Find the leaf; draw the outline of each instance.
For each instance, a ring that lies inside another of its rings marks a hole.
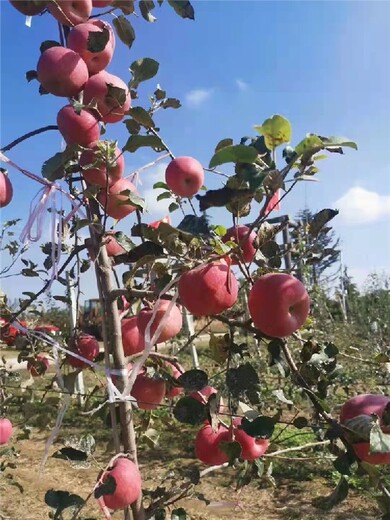
[[[134,11],[134,1],[136,0],[113,0],[112,4],[111,2],[111,7],[116,7],[120,8],[125,15],[129,15],[133,13]]]
[[[87,42],[87,49],[89,52],[96,53],[102,52],[105,48],[110,38],[110,33],[107,28],[103,26],[102,30],[96,31],[89,31],[89,34]]]
[[[168,211],[171,213],[175,211],[181,207],[176,203],[174,202],[170,204],[168,208]]]
[[[261,126],[255,126],[256,131],[264,136],[266,145],[269,150],[273,150],[281,144],[290,142],[291,138],[292,129],[289,120],[279,115],[275,115],[266,120]]]
[[[151,58],[143,58],[133,62],[130,67],[130,72],[132,73],[133,77],[129,84],[129,88],[137,88],[140,83],[144,81],[148,80],[154,77],[157,73],[159,69],[159,63],[155,60]]]
[[[129,237],[122,232],[120,231],[119,231],[114,234],[116,240],[123,248],[127,252],[128,252],[136,247]]]
[[[228,455],[229,459],[229,464],[232,465],[236,459],[240,457],[242,449],[241,445],[239,442],[235,441],[231,442],[223,441],[219,443],[219,445],[220,449]]]
[[[150,241],[146,241],[135,247],[130,251],[126,255],[126,261],[130,263],[134,263],[147,256],[160,257],[164,255],[164,250],[162,246]],[[125,256],[123,255],[117,255],[120,256]]]
[[[62,303],[70,304],[71,302],[70,298],[66,296],[57,295],[52,297],[54,298],[52,299],[59,301],[64,302]]]
[[[42,176],[51,182],[61,179],[66,175],[66,170],[69,166],[74,154],[72,149],[66,149],[65,151],[56,153],[56,154],[44,162],[41,172]]]
[[[383,453],[390,453],[390,435],[383,432],[380,426],[378,419],[372,423],[370,434],[370,445],[369,452],[370,454]]]
[[[135,107],[133,107],[129,109],[128,114],[133,117],[133,119],[146,128],[155,128],[155,124],[152,118],[147,111],[143,108],[139,106]]]
[[[339,214],[339,210],[327,209],[323,209],[314,215],[309,224],[309,233],[316,237],[323,227],[331,220]]]
[[[105,495],[110,495],[114,494],[117,486],[115,478],[110,474],[109,474],[104,482],[97,486],[94,491],[94,495],[95,499],[97,499]]]
[[[175,98],[168,98],[161,102],[160,107],[164,109],[170,108],[177,109],[181,107],[182,106],[180,100]]]
[[[226,146],[218,150],[211,159],[209,164],[209,168],[214,168],[219,165],[231,162],[254,163],[256,159],[258,154],[255,148],[248,146],[239,144],[241,145],[234,145]]]
[[[169,186],[164,182],[160,181],[157,182],[153,184],[153,189],[160,189],[169,190]]]
[[[332,136],[328,137],[323,137],[321,136],[320,138],[327,149],[334,147],[347,147],[351,148],[355,150],[358,150],[357,144],[349,139],[345,137]]]
[[[293,405],[294,404],[293,401],[290,400],[285,397],[282,389],[275,389],[277,390],[273,390],[272,393],[278,400],[284,403],[289,405]]]
[[[131,48],[136,37],[134,29],[132,25],[128,19],[124,15],[120,15],[116,18],[114,18],[113,22],[112,22],[115,28],[118,38],[126,45]]]
[[[181,507],[177,509],[174,509],[171,514],[171,520],[187,520],[187,514],[185,510]]]
[[[292,423],[297,429],[302,429],[307,427],[309,423],[308,424],[308,420],[305,417],[301,416],[299,416],[294,419]]]
[[[226,186],[220,189],[214,190],[208,190],[204,196],[196,195],[196,198],[199,202],[199,207],[201,211],[205,211],[212,207],[221,207],[226,206],[230,204],[237,204],[242,201],[246,201],[250,202],[253,197],[253,191],[250,189],[239,189],[231,188]]]
[[[35,79],[38,79],[37,72],[36,70],[28,70],[25,75],[28,82],[30,82]]]
[[[216,146],[214,152],[215,150],[215,153],[224,148],[228,146],[233,146],[234,142],[232,138],[226,138],[221,140],[220,140]]]
[[[142,15],[145,20],[151,23],[155,21],[157,18],[152,15],[151,12],[155,7],[154,1],[150,0],[140,0],[139,4],[140,10]]]
[[[159,201],[166,199],[173,197],[172,196],[171,192],[166,192],[161,193],[157,196],[156,200]]]
[[[242,430],[252,437],[256,437],[268,439],[272,436],[275,427],[275,423],[272,417],[265,416],[260,416],[251,421],[246,418],[243,418],[241,424]]]
[[[41,54],[50,48],[58,46],[62,46],[61,45],[59,42],[52,40],[46,40],[42,42],[40,46],[40,52]]]
[[[184,19],[187,18],[193,20],[195,20],[195,16],[194,9],[190,2],[187,0],[168,0],[169,5],[174,9],[176,13]]]
[[[208,383],[208,377],[207,373],[201,370],[197,369],[193,369],[187,371],[180,375],[177,381],[181,387],[188,391],[199,391],[203,389]]]
[[[255,386],[259,384],[259,379],[257,374],[254,368],[250,363],[246,363],[235,368],[231,368],[227,370],[226,377],[226,383],[230,392],[232,393],[232,395],[237,397],[243,392],[247,390],[252,390]]]
[[[341,453],[333,462],[333,465],[338,472],[342,475],[351,475],[351,469],[350,467],[354,460],[351,460],[350,455],[349,457],[348,453],[344,452],[345,453]]]
[[[320,496],[312,500],[314,506],[322,510],[328,511],[346,499],[348,495],[349,487],[347,480],[342,476],[337,486],[333,492],[329,496],[325,497]]]
[[[181,230],[181,231],[195,235],[209,235],[210,232],[207,215],[203,215],[199,217],[195,215],[186,215],[180,223],[178,224],[177,229]]]
[[[157,152],[161,152],[165,149],[160,138],[158,136],[150,135],[133,135],[129,137],[127,142],[123,148],[123,151],[127,151],[131,153],[136,152],[139,148],[144,147],[150,147]]]
[[[319,136],[313,134],[309,134],[295,147],[295,151],[298,157],[299,156],[306,154],[310,156],[316,153],[324,147],[322,141]]]
[[[203,404],[194,398],[190,396],[186,396],[179,399],[175,405],[173,410],[173,414],[176,419],[180,422],[189,424],[196,425],[200,424],[207,419],[207,407]]]
[[[128,119],[124,121],[124,122],[129,133],[133,134],[137,134],[139,133],[141,129],[141,125],[136,121],[133,119]]]

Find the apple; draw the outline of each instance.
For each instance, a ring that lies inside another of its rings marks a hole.
[[[48,1],[47,7],[52,16],[62,24],[67,26],[72,27],[81,23],[87,22],[92,12],[92,0],[57,0],[55,1]]]
[[[18,11],[27,16],[32,16],[36,15],[40,13],[46,8],[47,0],[9,0],[10,2]]]
[[[92,361],[98,356],[99,352],[99,344],[96,338],[93,336],[85,334],[81,334],[81,335],[71,338],[68,344],[69,349],[77,354],[90,361]],[[80,369],[88,368],[90,365],[79,359],[68,354],[66,357],[66,362],[74,368],[82,368]]]
[[[82,109],[78,114],[74,109],[72,105],[67,105],[58,112],[57,119],[57,123],[59,130],[67,144],[74,144],[86,147],[88,147],[99,139],[100,135],[100,128],[97,119],[88,110]]]
[[[122,178],[125,166],[124,159],[122,152],[113,142],[107,141],[99,141],[96,143],[92,144],[90,148],[82,152],[79,162],[84,179],[91,184],[104,188],[113,184]]]
[[[182,274],[179,280],[178,286],[179,296],[182,304],[195,316],[206,316],[220,313],[233,306],[237,299],[238,293],[238,283],[225,260],[221,260],[202,265],[195,268]]]
[[[120,220],[136,210],[136,207],[129,204],[123,204],[123,202],[128,201],[128,195],[120,193],[128,190],[138,195],[136,187],[127,179],[120,179],[108,189],[108,194],[105,190],[101,190],[98,195],[98,200],[108,215],[115,219]]]
[[[104,495],[101,497],[106,507],[112,510],[122,509],[130,505],[134,502],[141,496],[142,488],[142,479],[138,468],[136,464],[123,456],[113,461],[112,467],[108,468],[103,474],[100,479],[104,484],[110,477],[114,479],[116,484],[114,493]]]
[[[115,36],[112,27],[106,22],[102,20],[91,20],[89,21],[78,25],[71,30],[67,38],[67,46],[71,49],[79,54],[86,64],[90,75],[93,75],[105,69],[111,61],[115,47]],[[96,52],[90,51],[88,42],[90,37],[90,33],[103,33],[103,29],[109,32],[109,39],[105,46],[101,51]]]
[[[42,354],[38,354],[34,362],[29,361],[27,364],[27,368],[30,372],[33,377],[38,377],[44,375],[47,370],[49,366],[49,360],[46,355]]]
[[[0,171],[0,208],[6,207],[12,200],[13,196],[13,187],[8,175],[6,174],[2,171]]]
[[[113,232],[106,232],[104,238],[107,254],[109,257],[113,257],[120,254],[124,254],[126,251],[119,243],[116,239]]]
[[[164,366],[172,377],[172,378],[177,379],[186,371],[180,364],[176,366],[168,361],[164,361]],[[179,395],[183,392],[183,388],[171,385],[168,383],[166,383],[166,392],[165,396],[168,398],[173,398]]]
[[[89,78],[88,69],[86,64],[79,54],[70,49],[59,46],[55,46],[49,48],[42,53],[38,61],[37,68],[37,73],[38,79],[44,89],[48,92],[56,96],[63,97],[74,97],[81,91]]]
[[[11,422],[9,419],[2,417],[4,418],[0,418],[0,445],[3,445],[7,443],[11,437],[13,432],[13,427]]]
[[[198,401],[206,405],[210,396],[215,394],[219,391],[218,390],[211,386],[207,385],[202,390],[198,391],[191,391],[189,395]]]
[[[202,462],[209,465],[219,465],[229,461],[229,457],[219,446],[222,441],[229,442],[231,437],[228,429],[221,425],[219,425],[217,431],[214,432],[210,424],[206,422],[197,433],[195,441],[195,453],[197,458]]]
[[[380,420],[382,430],[386,433],[390,433],[390,426],[384,426],[382,422],[382,416],[386,407],[390,401],[390,397],[382,395],[370,394],[361,394],[350,399],[344,403],[340,410],[340,423],[348,427],[348,422],[356,417],[364,415],[369,417],[372,413],[378,416]],[[357,443],[353,443],[353,448],[357,456],[362,460],[373,465],[384,464],[390,464],[390,453],[369,453],[369,442],[359,442]]]
[[[296,278],[290,274],[282,273],[269,273],[262,276],[256,280],[249,294],[248,303],[249,312],[255,327],[259,329],[265,335],[279,338],[291,335],[303,325],[309,313],[310,307],[310,299],[304,285]]]
[[[251,229],[244,225],[239,225],[228,229],[226,234],[223,236],[222,241],[225,243],[229,241],[233,241],[238,244],[245,240],[245,241],[240,247],[240,251],[233,254],[232,265],[236,265],[239,263],[236,257],[237,257],[244,262],[247,263],[251,262],[254,258],[256,253],[256,249],[253,243],[257,236],[255,232],[249,230]],[[247,238],[248,232],[250,237]]]
[[[53,325],[47,324],[49,325],[37,325],[34,329],[34,331],[41,332],[47,334],[55,335],[60,332],[60,329],[57,327]]]
[[[121,323],[122,339],[123,350],[125,356],[129,356],[143,351],[145,346],[144,343],[144,338],[140,331],[138,327],[138,319],[136,315],[132,317],[123,319]]]
[[[166,385],[164,379],[150,377],[145,374],[141,373],[137,375],[131,394],[137,401],[139,408],[145,410],[151,410],[156,409],[163,400],[166,393]]]
[[[92,0],[92,3],[93,7],[98,8],[105,7],[110,6],[113,0]]]
[[[244,430],[240,429],[242,418],[236,418],[233,420],[234,428],[234,435],[235,439],[241,446],[242,451],[241,452],[240,459],[252,461],[255,460],[264,455],[270,445],[270,441],[267,439],[262,439],[253,437],[247,434]]]
[[[204,171],[202,166],[199,161],[191,157],[185,156],[174,158],[165,170],[165,180],[171,191],[176,195],[182,197],[191,197],[197,193],[203,185],[204,179]]]
[[[129,109],[131,105],[131,99],[130,92],[127,85],[118,77],[103,70],[102,71],[90,77],[85,85],[83,101],[87,105],[93,102],[97,102],[97,112],[99,119],[106,123],[114,123],[122,120],[125,114]],[[114,88],[110,91],[113,86]]]
[[[161,330],[160,333],[155,342],[156,344],[168,341],[179,333],[182,327],[182,314],[179,308],[174,304],[166,318],[165,324]],[[170,304],[170,300],[160,300],[158,304],[158,309],[150,328],[150,338],[152,338],[162,320],[167,315],[167,310]],[[144,337],[147,326],[152,319],[153,309],[143,308],[138,315],[138,326],[141,333]]]

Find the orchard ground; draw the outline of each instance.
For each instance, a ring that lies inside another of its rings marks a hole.
[[[7,447],[14,447],[17,455],[9,454],[5,459],[16,464],[16,469],[8,468],[5,472],[6,478],[0,482],[0,520],[40,520],[49,517],[50,508],[43,503],[45,494],[48,489],[66,490],[86,498],[93,488],[99,467],[103,467],[114,452],[110,428],[106,424],[107,409],[92,416],[81,415],[75,398],[67,413],[58,439],[51,448],[43,475],[39,471],[45,443],[53,427],[58,411],[59,400],[53,391],[44,408],[40,405],[41,389],[45,388],[54,372],[51,366],[45,378],[35,378],[31,401],[24,404],[24,417],[17,415],[12,417],[16,428],[12,441]],[[330,511],[318,507],[318,501],[331,494],[338,482],[339,476],[334,469],[329,451],[321,446],[302,451],[288,452],[272,459],[272,478],[258,478],[237,491],[237,469],[227,468],[206,475],[194,489],[194,496],[180,501],[174,507],[183,507],[191,519],[200,520],[235,517],[239,520],[263,518],[267,520],[310,520],[319,519],[342,520],[373,520],[380,515],[366,476],[349,478],[350,489],[348,498]],[[175,421],[168,406],[153,412],[136,412],[136,430],[139,437],[139,461],[144,483],[144,493],[165,485],[170,488],[172,476],[176,486],[187,479],[190,468],[202,469],[206,468],[194,457],[194,438],[199,426],[180,425]],[[329,400],[334,404],[333,412],[336,417],[340,405],[348,396],[367,391],[385,392],[388,375],[384,365],[379,379],[382,384],[372,383],[373,369],[349,358],[344,377]],[[80,436],[92,432],[96,441],[96,450],[90,459],[77,468],[76,463],[53,456],[71,435]],[[274,434],[270,452],[309,444],[319,440],[310,428],[297,429],[280,424]],[[92,497],[83,509],[79,518],[85,520],[99,519],[103,516]],[[198,342],[201,367],[207,370],[213,366],[209,353],[207,337]],[[263,386],[273,388],[277,377],[287,397],[291,397],[287,380],[281,380],[275,371],[267,370]],[[299,408],[299,415],[310,419],[312,411],[306,400],[295,396],[294,402]],[[157,445],[140,434],[150,427],[160,433]],[[92,389],[97,383],[95,376],[89,371],[84,371],[86,387]],[[191,368],[191,357],[187,354],[182,358],[185,368]],[[346,353],[355,338],[344,338]],[[291,409],[283,418],[287,423],[295,414]],[[28,380],[28,371],[20,370],[22,380]],[[390,471],[382,467],[385,478],[390,482]],[[7,358],[16,351],[1,349]],[[197,497],[203,496],[209,501],[208,505]],[[30,433],[23,429],[24,425],[31,427]],[[64,519],[72,518],[69,513],[64,513]],[[378,382],[378,367],[374,368],[376,376]],[[121,519],[121,512],[112,516]]]

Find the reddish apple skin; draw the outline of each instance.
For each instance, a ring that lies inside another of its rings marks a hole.
[[[80,114],[77,114],[71,105],[67,105],[58,112],[57,119],[57,123],[59,130],[67,144],[75,144],[86,147],[88,148],[91,144],[99,140],[100,134],[100,128],[97,119],[88,111],[84,109],[81,110]]]
[[[129,356],[143,351],[145,346],[143,336],[140,332],[138,326],[138,321],[137,316],[134,316],[130,318],[123,319],[121,323],[122,337],[122,341],[123,349],[125,356]]]
[[[40,13],[45,9],[47,2],[46,0],[9,0],[10,2],[18,11],[27,16],[32,16],[36,15]]]
[[[92,3],[93,7],[98,8],[105,7],[110,6],[113,0],[92,0]]]
[[[126,84],[118,77],[103,70],[102,71],[90,77],[85,86],[84,91],[84,103],[88,104],[96,100],[97,106],[97,117],[106,123],[114,123],[122,120],[125,114],[129,109],[131,105],[131,99],[130,92]],[[107,97],[109,84],[126,92],[126,96],[123,105],[122,105],[115,99]]]
[[[219,391],[213,387],[208,385],[199,391],[191,391],[189,395],[198,401],[206,405],[210,396],[215,394]]]
[[[179,364],[180,370],[174,365],[172,364],[168,361],[167,360],[164,364],[168,371],[174,379],[178,379],[185,371],[183,367]],[[168,398],[172,398],[176,397],[182,393],[184,388],[180,387],[172,386],[167,385],[166,392],[165,396]]]
[[[243,241],[249,232],[249,236],[240,248],[242,252],[237,252],[236,254],[243,262],[247,263],[251,262],[254,258],[256,253],[256,249],[253,244],[254,241],[257,237],[256,233],[246,226],[242,225],[238,225],[227,230],[227,233],[223,236],[222,241],[225,243],[229,241],[233,241],[238,244]],[[233,256],[232,261],[232,265],[236,265],[239,263]]]
[[[103,188],[110,186],[122,178],[125,166],[124,158],[120,149],[116,146],[114,163],[112,161],[112,157],[108,152],[108,147],[102,152],[100,146],[105,146],[103,140],[99,145],[96,143],[92,145],[89,149],[82,152],[79,163],[81,168],[84,179],[91,184],[93,184]],[[89,168],[88,165],[95,165]]]
[[[181,275],[178,285],[179,296],[182,304],[195,316],[206,316],[220,313],[233,306],[237,299],[238,293],[238,285],[237,281],[226,262],[222,261],[216,261],[199,266]]]
[[[10,439],[13,433],[13,428],[12,424],[10,420],[6,418],[0,418],[0,445],[3,445],[7,443]]]
[[[122,457],[114,461],[112,469],[110,469],[103,473],[101,479],[104,483],[110,476],[114,478],[116,483],[116,487],[114,493],[101,496],[106,507],[112,510],[122,509],[130,505],[134,502],[141,496],[142,484],[141,476],[138,468],[135,463],[126,458]]]
[[[383,395],[369,394],[361,394],[350,399],[340,408],[340,422],[345,425],[348,421],[360,415],[369,415],[374,414],[378,416],[381,422],[383,413],[386,406],[390,401],[389,397]],[[357,456],[362,460],[373,465],[386,464],[390,464],[390,453],[379,453],[369,454],[369,442],[362,442],[358,443],[354,443],[353,448]],[[388,433],[389,427],[383,427],[382,430]]]
[[[171,191],[176,195],[182,197],[191,197],[199,191],[204,182],[204,171],[202,166],[199,161],[191,157],[185,156],[174,158],[165,170],[165,180]]]
[[[227,454],[220,449],[219,445],[221,441],[229,442],[230,438],[230,434],[228,429],[221,425],[219,425],[217,432],[213,432],[211,425],[207,423],[201,427],[196,436],[195,443],[195,453],[197,458],[202,462],[209,465],[219,465],[229,461],[229,459]]]
[[[82,58],[75,51],[59,46],[54,46],[44,51],[39,58],[37,66],[37,73],[38,79],[44,89],[48,92],[56,96],[63,97],[74,97],[82,90],[87,81],[89,76],[86,64]]]
[[[235,427],[234,432],[235,440],[240,444],[242,449],[240,459],[252,461],[257,459],[263,456],[268,449],[270,443],[268,439],[261,439],[255,438],[249,435],[243,430],[239,428],[242,422],[242,418],[236,418],[233,422]]]
[[[288,274],[282,273],[269,273],[257,279],[249,293],[248,304],[249,311],[254,325],[264,334],[268,336],[281,338],[292,334],[303,325],[309,313],[310,307],[310,298],[303,284],[296,278]]]
[[[42,354],[38,354],[36,357],[36,361],[39,366],[38,371],[37,368],[30,362],[27,363],[27,368],[30,372],[33,377],[38,377],[44,374],[48,368],[49,366],[49,361],[46,355]]]
[[[92,0],[56,0],[56,2],[49,1],[47,7],[52,16],[62,24],[67,26],[72,27],[81,23],[87,22],[92,12]]]
[[[124,248],[121,246],[113,235],[113,233],[107,232],[104,238],[107,254],[109,257],[113,257],[120,254],[124,254],[126,252]]]
[[[155,379],[141,373],[137,375],[136,379],[131,392],[131,395],[137,400],[139,408],[145,410],[151,410],[156,409],[163,400],[166,393],[166,383],[161,379]]]
[[[120,205],[119,202],[128,200],[127,196],[119,194],[123,191],[128,190],[137,194],[137,189],[129,180],[122,178],[110,187],[107,194],[105,190],[101,190],[98,195],[98,199],[104,209],[105,208],[107,215],[118,220],[122,219],[132,213],[136,208],[130,204]]]
[[[6,207],[12,200],[13,196],[13,187],[11,182],[8,176],[4,172],[0,172],[0,208]]]
[[[106,22],[102,20],[91,20],[86,23],[79,24],[70,31],[67,40],[67,46],[71,49],[79,54],[86,64],[89,74],[93,75],[105,69],[111,61],[115,47],[115,36],[111,26]],[[103,28],[109,31],[109,39],[104,49],[99,52],[91,52],[88,48],[89,32],[103,32]]]
[[[155,343],[161,343],[169,340],[178,334],[182,327],[182,314],[179,308],[174,304],[170,311],[167,320],[158,337]],[[161,299],[158,305],[158,310],[150,328],[150,338],[152,338],[164,316],[167,311],[170,301]],[[153,309],[149,309],[142,309],[138,316],[138,325],[140,332],[144,337],[146,328],[152,317]]]
[[[77,354],[90,361],[92,361],[98,356],[99,352],[99,344],[94,336],[86,335],[82,335],[71,339],[69,343],[69,348]],[[80,369],[88,368],[90,365],[81,360],[68,354],[66,359],[68,364],[75,368]]]

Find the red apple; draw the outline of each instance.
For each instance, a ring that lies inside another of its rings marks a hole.
[[[42,354],[38,354],[34,362],[30,362],[30,360],[27,364],[27,368],[30,372],[33,377],[38,377],[44,375],[47,370],[49,366],[49,360],[46,355]]]
[[[113,257],[120,254],[124,254],[126,252],[124,248],[120,245],[114,236],[114,233],[108,232],[107,231],[104,237],[104,238],[107,254],[109,257]]]
[[[13,187],[8,175],[7,176],[4,172],[0,171],[0,208],[6,207],[12,200],[13,196]]]
[[[181,157],[177,157],[170,162],[165,172],[165,180],[171,191],[176,195],[182,197],[191,197],[197,193],[202,186],[204,181],[204,171],[202,166],[199,161],[191,157],[185,156]]]
[[[340,423],[348,427],[348,421],[362,415],[370,416],[372,413],[379,417],[382,429],[385,433],[389,433],[390,427],[388,426],[384,426],[382,422],[382,416],[386,407],[390,401],[389,397],[383,395],[369,394],[361,394],[350,399],[340,408]],[[357,456],[362,460],[368,463],[376,465],[379,464],[390,464],[390,453],[369,453],[369,442],[353,443],[353,448]]]
[[[180,365],[178,365],[180,369],[168,361],[164,361],[164,365],[167,370],[172,377],[172,378],[177,379],[185,372],[184,368]],[[165,396],[168,398],[173,398],[179,395],[183,392],[183,388],[171,385],[168,383],[166,383],[166,392]]]
[[[101,480],[104,484],[110,476],[115,479],[115,490],[113,494],[107,494],[102,496],[102,501],[104,502],[105,506],[112,510],[122,509],[130,505],[134,502],[141,496],[142,484],[141,476],[138,468],[135,463],[124,457],[120,457],[113,462],[113,466],[104,472],[101,478]]]
[[[138,321],[137,316],[134,316],[130,318],[123,319],[121,323],[122,337],[122,341],[123,349],[125,356],[130,356],[137,353],[144,351],[144,337],[140,332],[138,326]]]
[[[136,378],[131,394],[137,401],[139,408],[145,410],[151,410],[156,409],[163,400],[166,392],[166,386],[164,380],[150,377],[144,373],[139,373]]]
[[[182,274],[179,281],[178,287],[179,295],[181,302],[190,312],[196,316],[206,316],[220,313],[233,306],[237,299],[238,293],[238,284],[236,279],[225,261],[215,261],[210,263],[199,266]]]
[[[256,280],[249,294],[248,305],[249,311],[254,325],[265,335],[279,338],[291,335],[303,325],[308,315],[310,308],[310,299],[304,285],[296,278],[291,275],[283,273],[269,273],[262,276]]]
[[[125,166],[123,154],[120,149],[116,146],[114,142],[106,141],[99,141],[96,143],[92,144],[90,148],[86,150],[81,154],[79,163],[81,168],[84,179],[90,183],[104,188],[113,184],[122,178]]]
[[[179,308],[174,304],[166,317],[168,307],[170,304],[170,300],[159,300],[158,309],[150,328],[150,338],[151,340],[164,316],[166,320],[155,343],[161,343],[169,340],[178,334],[182,327],[182,314]],[[141,333],[144,337],[147,326],[152,319],[153,309],[143,308],[138,315],[138,326]]]
[[[131,105],[131,99],[130,92],[127,85],[118,77],[103,70],[102,71],[90,77],[85,86],[83,100],[86,105],[93,102],[97,102],[97,112],[99,119],[106,123],[114,123],[122,120],[125,114],[129,109]],[[114,87],[111,92],[111,87]]]
[[[18,11],[27,16],[32,16],[36,15],[40,13],[46,8],[47,0],[9,0],[10,2]]]
[[[106,68],[111,61],[115,47],[115,36],[111,26],[106,22],[102,20],[91,20],[86,23],[79,24],[70,31],[67,40],[67,46],[71,49],[79,54],[86,64],[90,75],[96,74]],[[109,34],[109,39],[103,50],[96,52],[92,52],[88,43],[90,37],[90,33],[103,32],[103,30],[107,30]]]
[[[128,195],[122,194],[120,193],[128,190],[138,195],[136,187],[127,179],[122,178],[110,187],[107,194],[105,190],[101,190],[98,195],[98,199],[106,213],[113,218],[119,220],[125,217],[137,209],[130,204],[123,204],[124,201],[128,201]]]
[[[195,453],[197,458],[204,463],[210,465],[219,465],[229,461],[229,457],[219,446],[222,441],[226,442],[230,442],[230,433],[228,429],[221,425],[219,425],[217,432],[214,432],[210,424],[206,423],[201,428],[196,435],[195,444]]]
[[[54,335],[61,331],[60,330],[59,328],[53,325],[47,324],[49,325],[37,325],[34,329],[34,331],[41,332],[46,334],[50,334]]]
[[[89,76],[87,67],[83,59],[75,51],[59,46],[54,46],[44,51],[40,57],[37,66],[37,73],[38,79],[44,89],[51,94],[62,97],[74,97],[82,90],[87,81]]]
[[[206,405],[210,396],[215,394],[219,391],[218,390],[211,386],[207,385],[202,390],[198,391],[191,391],[189,395],[198,401]]]
[[[68,346],[70,350],[74,352],[80,356],[90,361],[92,361],[98,356],[99,352],[99,344],[96,338],[90,335],[83,334],[70,339]],[[90,365],[79,359],[68,354],[66,358],[68,364],[75,368],[82,368],[80,369],[88,368]]]
[[[248,460],[252,461],[264,455],[270,445],[270,441],[267,439],[262,439],[253,437],[247,434],[244,430],[240,429],[242,418],[237,418],[233,420],[234,427],[235,425],[234,432],[235,439],[241,446],[241,453],[240,458],[244,460]]]
[[[72,27],[81,23],[87,22],[92,12],[92,0],[57,0],[55,1],[49,1],[47,7],[52,16],[62,24],[68,26]]]
[[[232,260],[232,265],[237,265],[238,261],[235,257],[239,258],[241,260],[246,263],[251,262],[254,258],[256,253],[256,249],[253,244],[254,241],[257,237],[256,233],[246,226],[242,225],[238,225],[227,230],[227,233],[223,236],[222,241],[225,243],[229,241],[233,241],[237,244],[244,243],[240,247],[240,251],[234,253]],[[250,237],[247,238],[248,232]]]
[[[57,123],[59,130],[67,144],[74,144],[86,147],[88,147],[99,139],[100,135],[100,129],[98,121],[96,119],[88,110],[82,109],[79,114],[75,111],[72,105],[67,105],[58,112],[57,119]]]
[[[0,445],[3,445],[7,443],[11,437],[13,432],[13,427],[11,422],[9,419],[2,417],[4,418],[0,418]]]
[[[92,3],[93,7],[98,8],[105,7],[110,6],[113,0],[92,0]]]

